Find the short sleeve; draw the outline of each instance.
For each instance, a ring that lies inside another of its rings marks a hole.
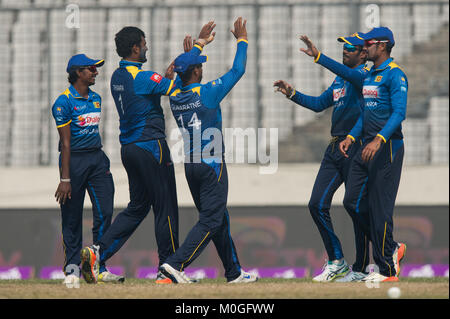
[[[55,120],[57,128],[63,127],[71,123],[72,119],[72,113],[69,100],[65,95],[60,95],[52,107],[52,114]]]

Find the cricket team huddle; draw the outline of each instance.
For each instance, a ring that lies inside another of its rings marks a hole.
[[[77,284],[81,273],[87,283],[110,282],[124,282],[126,277],[109,272],[105,262],[117,253],[153,207],[159,261],[156,284],[189,283],[199,282],[187,276],[184,270],[197,258],[212,239],[224,268],[224,275],[228,283],[248,283],[258,281],[258,275],[242,270],[230,229],[230,218],[227,209],[228,181],[222,135],[206,134],[210,128],[222,132],[221,102],[245,73],[248,43],[246,20],[238,17],[231,32],[236,39],[236,52],[231,69],[213,81],[202,84],[203,65],[208,59],[202,52],[215,38],[215,22],[211,21],[203,25],[196,40],[188,35],[183,40],[183,53],[177,56],[163,75],[142,69],[148,49],[144,31],[132,26],[123,27],[115,36],[116,52],[121,58],[119,66],[111,76],[110,87],[119,117],[120,127],[121,159],[128,176],[130,202],[112,221],[114,201],[114,185],[109,159],[103,151],[99,129],[102,97],[90,89],[104,61],[92,59],[83,54],[74,55],[69,60],[67,70],[70,85],[54,102],[52,112],[60,136],[59,151],[60,180],[55,196],[61,207],[65,284]],[[319,51],[306,35],[299,38],[308,46],[299,50],[313,58],[314,62],[337,74],[333,84],[318,97],[305,95],[283,80],[274,81],[275,89],[297,104],[316,112],[332,107],[331,139],[323,157],[308,206],[323,241],[328,257],[321,273],[311,280],[318,282],[375,282],[398,281],[401,261],[405,255],[406,245],[393,239],[393,212],[400,179],[404,150],[401,123],[405,118],[408,86],[406,76],[390,55],[395,42],[392,32],[387,27],[377,27],[366,33],[358,32],[350,36],[337,38],[343,45],[343,64],[335,61]],[[168,96],[173,116],[183,136],[185,159],[185,177],[200,217],[180,246],[179,241],[178,207],[174,168],[166,138],[164,114],[161,105],[161,96]],[[344,206],[352,219],[355,236],[356,256],[354,264],[350,265],[345,260],[340,242],[334,230],[329,212],[333,194],[345,182]],[[82,248],[82,214],[86,189],[92,202],[93,214],[93,245]],[[369,243],[371,243],[375,271],[369,271]],[[371,61],[374,65],[369,69],[366,61]],[[194,136],[202,136],[199,142]],[[210,147],[219,143],[222,147]]]

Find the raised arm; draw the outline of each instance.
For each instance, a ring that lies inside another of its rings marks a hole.
[[[232,68],[224,75],[218,79],[214,81],[210,82],[210,87],[211,97],[216,103],[220,103],[220,102],[230,91],[243,75],[245,72],[247,56],[248,40],[247,38],[246,21],[239,17],[234,24],[234,30],[231,31],[237,40],[237,48]]]
[[[363,69],[356,70],[348,67],[328,57],[319,51],[309,38],[305,35],[303,35],[299,38],[306,44],[307,48],[308,49],[300,48],[300,51],[303,52],[309,56],[314,57],[314,62],[315,62],[323,66],[335,74],[343,78],[353,84],[357,89],[362,89],[367,70]]]

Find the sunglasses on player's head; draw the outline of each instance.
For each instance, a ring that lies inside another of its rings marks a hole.
[[[388,40],[366,40],[365,43],[367,46],[372,46],[370,45],[381,43],[386,43],[390,41]]]
[[[359,50],[361,49],[357,46],[356,46],[349,44],[345,43],[344,46],[344,50],[346,50],[348,52],[354,52],[358,50]]]
[[[81,67],[81,69],[87,69],[91,72],[93,73],[97,72],[97,67],[94,65],[89,66]]]

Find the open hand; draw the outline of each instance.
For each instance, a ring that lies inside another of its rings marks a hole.
[[[242,17],[239,17],[234,23],[234,30],[231,30],[231,31],[237,40],[242,39],[248,40],[247,39],[246,20],[243,20]]]
[[[319,53],[318,49],[315,46],[311,41],[306,35],[303,35],[299,38],[306,44],[307,48],[308,49],[300,48],[300,51],[312,57],[317,58],[317,57]]]
[[[213,20],[211,21],[210,21],[203,26],[199,34],[198,39],[197,41],[202,45],[206,45],[213,41],[216,33],[214,32],[213,31],[216,25]]]
[[[292,95],[294,89],[290,84],[283,80],[277,80],[279,81],[275,81],[273,86],[276,87],[276,91],[280,92],[289,97]]]

